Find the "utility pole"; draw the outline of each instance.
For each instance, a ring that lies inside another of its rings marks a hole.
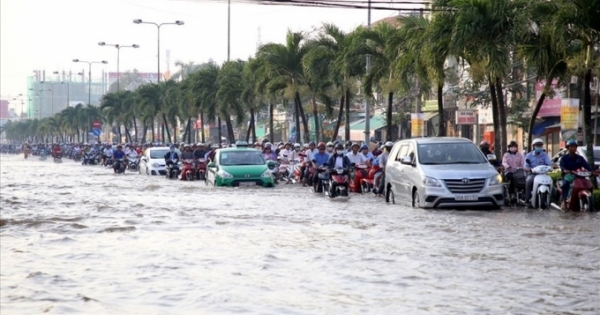
[[[365,91],[365,143],[368,144],[370,140],[370,111],[369,96]],[[371,0],[369,0],[368,3],[368,28],[370,31],[371,27]],[[366,58],[366,72],[368,73],[370,70],[371,55],[367,55]],[[348,123],[350,122],[345,122]],[[348,140],[350,139],[345,139]]]

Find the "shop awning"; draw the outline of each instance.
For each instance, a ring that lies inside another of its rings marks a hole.
[[[532,134],[535,136],[540,136],[544,134],[546,128],[552,125],[557,123],[555,120],[551,119],[546,119],[534,125]]]
[[[554,124],[546,127],[541,135],[542,136],[543,136],[557,132],[560,132],[561,128],[561,124],[559,122],[558,124]],[[535,126],[534,128],[534,135],[535,133]]]
[[[424,120],[427,121],[428,121],[435,117],[439,115],[439,112],[437,111],[433,112],[428,112],[424,113]]]
[[[370,120],[370,130],[373,131],[380,129],[386,126],[385,116],[381,115],[375,115],[377,116],[373,116]],[[351,125],[351,130],[364,131],[365,127],[365,121],[367,120],[363,120],[353,125]]]

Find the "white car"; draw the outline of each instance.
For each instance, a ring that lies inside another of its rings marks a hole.
[[[145,150],[144,154],[141,156],[139,164],[139,173],[149,175],[165,175],[165,160],[164,158],[165,154],[169,152],[170,148],[168,147],[152,147]],[[176,149],[177,154],[180,155],[180,151]]]

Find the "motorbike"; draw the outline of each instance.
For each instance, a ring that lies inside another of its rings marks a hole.
[[[366,164],[360,163],[362,164],[356,164],[354,170],[354,174],[353,179],[349,180],[349,189],[356,193],[358,193],[367,192],[362,190],[362,179],[367,177],[369,173],[369,169]]]
[[[278,163],[279,161],[278,170],[279,180],[284,182],[289,183],[291,174],[291,165],[285,154],[282,159],[278,157]]]
[[[40,153],[40,160],[42,160],[42,161],[47,159],[47,154],[45,150],[41,150]]]
[[[196,175],[197,179],[202,180],[206,180],[206,161],[204,158],[200,158],[196,160]]]
[[[532,196],[531,200],[531,204],[534,209],[547,209],[550,207],[551,195],[552,197],[553,182],[552,178],[547,174],[553,170],[551,166],[540,165],[533,168],[531,172],[536,175],[534,181],[533,188],[531,192]],[[528,165],[531,162],[527,161]]]
[[[82,165],[96,165],[97,163],[97,154],[93,153],[86,153],[84,157],[83,158]]]
[[[104,162],[104,166],[107,167],[112,166],[114,163],[114,159],[110,156],[106,156]]]
[[[131,156],[129,157],[128,158],[129,162],[128,165],[128,169],[131,171],[136,171],[138,170],[139,160],[138,162],[138,157]]]
[[[291,178],[291,182],[294,184],[300,182],[300,178],[302,178],[302,167],[304,164],[303,160],[299,159],[295,159],[294,161],[293,170]]]
[[[56,163],[62,163],[62,155],[59,151],[58,153],[55,153],[53,160]]]
[[[184,159],[182,165],[183,163],[182,169],[181,167],[180,178],[182,180],[187,180],[189,181],[194,180],[195,176],[194,177],[195,172],[194,167],[194,160],[192,159]]]
[[[115,159],[113,165],[113,169],[115,173],[121,174],[125,172],[124,160],[122,158],[120,159]]]
[[[332,170],[330,176],[330,180],[325,184],[328,189],[324,191],[326,195],[331,198],[340,197],[338,196],[348,197],[349,191],[349,182],[348,169],[341,168],[337,168]]]
[[[318,176],[318,182],[315,187],[314,185],[313,187],[314,189],[314,193],[325,193],[329,192],[329,187],[330,181],[329,183],[330,178],[329,174],[324,166],[320,166],[312,169],[314,170],[313,174],[318,170],[320,171],[317,176]]]
[[[592,197],[593,185],[589,178],[593,174],[585,169],[580,169],[571,173],[576,176],[570,187],[570,198],[566,202],[566,209],[569,211],[578,211],[587,212],[593,210],[593,201]],[[563,203],[562,197],[563,185],[564,181],[562,179],[557,181],[557,190],[560,196],[560,202]],[[558,205],[553,204],[553,207],[560,209]]]
[[[515,190],[513,194],[509,194],[510,188],[510,181],[503,182],[504,188],[504,193],[505,197],[504,200],[506,206],[516,206],[525,204],[526,200],[525,192],[526,184],[526,175],[524,169],[520,168],[512,172],[513,176],[514,186]]]
[[[374,187],[374,183],[375,175],[376,174],[382,169],[379,165],[375,165],[370,168],[370,169],[366,178],[362,178],[361,181],[361,189],[363,193],[371,191]]]
[[[279,171],[279,167],[278,163],[273,164],[275,165],[270,165],[268,166],[268,170],[270,171],[273,178],[275,184],[279,184],[278,183],[279,174],[278,176]]]
[[[178,176],[180,172],[180,166],[181,162],[180,161],[176,159],[177,160],[171,161],[174,163],[167,163],[165,170],[166,170],[166,178],[171,179],[178,177]]]
[[[72,159],[76,162],[77,162],[81,161],[82,157],[82,156],[81,152],[74,152],[72,156]]]

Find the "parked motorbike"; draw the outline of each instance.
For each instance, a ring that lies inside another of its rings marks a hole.
[[[194,160],[192,159],[184,159],[183,161],[183,165],[181,169],[180,178],[182,180],[187,180],[189,181],[194,180],[195,176],[194,177],[195,172],[194,165]]]
[[[566,209],[569,211],[580,211],[585,212],[594,210],[593,198],[592,197],[593,185],[589,178],[592,174],[592,173],[584,169],[580,169],[572,173],[576,177],[571,184],[570,189],[571,190],[569,194],[570,198],[566,202]],[[557,190],[560,196],[560,204],[564,201],[562,198],[563,186],[564,180],[557,180]],[[560,206],[553,204],[553,207],[560,209]]]
[[[113,169],[115,173],[120,174],[124,173],[125,169],[125,164],[123,159],[115,159],[113,165]]]
[[[137,171],[138,169],[139,163],[139,159],[136,157],[130,156],[132,157],[128,157],[128,169],[131,171]]]
[[[166,170],[166,178],[170,179],[177,178],[180,172],[180,166],[181,162],[177,159],[172,162],[174,163],[167,163],[165,170]]]
[[[289,160],[288,160],[286,155],[284,155],[282,159],[278,157],[278,163],[279,161],[278,170],[279,180],[287,183],[290,181],[291,167]]]
[[[340,197],[338,196],[348,197],[349,187],[349,180],[348,169],[341,168],[337,168],[331,171],[330,180],[325,184],[329,190],[325,190],[325,194],[331,198]]]
[[[553,186],[552,187],[553,182],[552,178],[547,174],[552,171],[552,166],[540,165],[534,168],[530,171],[536,175],[534,179],[531,202],[533,208],[538,209],[547,209],[550,207],[550,203],[551,199]],[[527,161],[528,165],[531,162]]]

